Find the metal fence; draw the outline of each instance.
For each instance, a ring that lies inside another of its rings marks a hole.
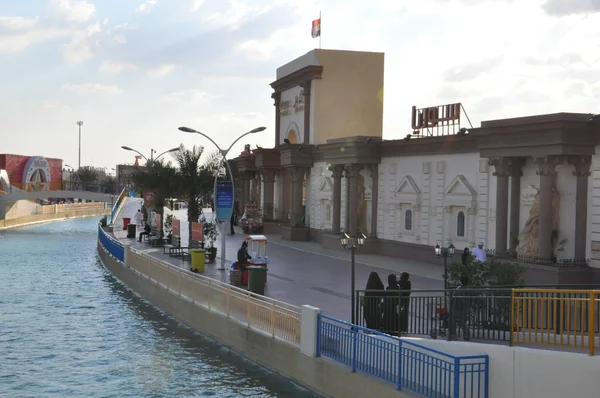
[[[360,371],[395,384],[398,390],[406,389],[426,397],[479,398],[487,398],[489,393],[489,359],[487,355],[464,356],[453,356],[425,346],[345,322],[319,313],[317,331],[317,356],[324,356],[350,367],[353,372]]]
[[[362,290],[356,291],[358,304],[355,310],[355,318],[358,325],[393,335],[400,334],[448,338],[461,337],[466,339],[510,341],[510,311],[511,289],[455,289],[451,290],[374,291]]]
[[[265,332],[294,344],[300,344],[301,319],[300,308],[265,296],[259,295],[201,275],[195,274],[185,269],[170,264],[135,249],[130,248],[126,265],[145,277],[175,294],[188,300],[205,306],[211,311],[216,311],[244,323],[249,327]]]
[[[511,343],[539,345],[576,349],[585,349],[593,356],[599,345],[598,333],[599,329],[600,290],[586,290],[514,289],[512,293],[511,318]]]
[[[125,262],[124,248],[122,244],[117,240],[108,235],[99,223],[98,228],[98,238],[100,242],[106,251],[114,258],[118,260],[123,263]]]

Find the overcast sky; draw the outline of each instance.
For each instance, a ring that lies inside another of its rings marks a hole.
[[[120,149],[121,144],[131,146],[149,156],[151,147],[160,152],[179,145],[203,144],[210,152],[213,148],[205,139],[176,131],[183,124],[207,133],[225,148],[239,135],[259,125],[268,129],[234,148],[233,155],[239,154],[245,142],[270,148],[274,142],[274,108],[270,96],[276,68],[318,46],[310,35],[311,22],[322,11],[322,48],[386,52],[384,139],[403,138],[410,130],[410,107],[462,102],[474,126],[483,120],[563,111],[589,113],[600,113],[600,0],[321,0],[145,0],[0,0],[0,152],[63,158],[66,164],[77,166],[77,120],[83,120],[82,164],[112,168],[117,162],[133,163],[133,154]]]

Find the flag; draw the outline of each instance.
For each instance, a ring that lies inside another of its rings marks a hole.
[[[317,19],[312,21],[312,31],[311,29],[312,38],[320,37],[321,35],[321,18]]]
[[[137,166],[135,167],[139,166],[139,159],[141,159],[141,156],[135,156],[135,161],[134,166]]]

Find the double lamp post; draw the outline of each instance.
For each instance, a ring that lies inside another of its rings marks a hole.
[[[351,254],[351,320],[352,324],[356,324],[355,313],[356,313],[355,302],[356,289],[355,288],[355,257],[356,251],[360,249],[364,244],[366,239],[365,235],[361,233],[358,237],[352,238],[345,232],[340,240],[342,245],[346,250],[350,250]]]
[[[452,257],[455,253],[455,249],[454,245],[450,243],[449,247],[440,247],[439,243],[434,248],[436,254],[438,258],[443,257],[444,259],[444,289],[447,290],[448,288],[448,276],[447,261],[448,257]]]
[[[264,131],[267,127],[258,127],[239,136],[227,149],[223,149],[208,135],[189,127],[179,127],[180,131],[188,133],[198,134],[204,137],[214,144],[221,156],[215,175],[213,191],[213,200],[215,211],[217,208],[217,197],[216,193],[217,189],[217,184],[219,173],[223,163],[226,165],[231,183],[231,208],[229,213],[229,217],[223,217],[227,219],[216,220],[222,224],[221,235],[221,263],[218,270],[225,270],[225,265],[226,257],[225,253],[226,249],[226,238],[225,240],[227,222],[230,222],[231,216],[235,202],[235,188],[233,174],[230,167],[229,162],[227,162],[227,156],[231,149],[239,140],[248,135]],[[214,213],[212,217],[216,217]]]

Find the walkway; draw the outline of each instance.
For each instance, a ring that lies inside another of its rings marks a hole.
[[[307,304],[321,308],[325,314],[344,320],[351,320],[350,305],[350,252],[323,249],[319,243],[283,241],[279,236],[268,236],[269,242],[267,252],[269,259],[268,281],[265,292],[266,296],[299,306]],[[414,289],[443,289],[443,265],[439,266],[372,254],[357,254],[356,263],[356,289],[364,288],[370,272],[377,271],[385,284],[389,273],[398,274],[405,271],[411,274],[412,285]],[[129,242],[131,246],[177,266],[189,268],[190,263],[163,254],[163,248],[151,248],[147,243],[139,243],[135,240],[126,238],[126,231],[118,230],[113,233],[118,239]],[[236,260],[238,248],[245,237],[237,227],[235,235],[227,235],[226,264],[230,265]],[[214,264],[207,264],[204,275],[222,281],[228,281],[228,272],[216,270],[220,265],[220,256]],[[181,220],[182,241],[187,242],[187,226],[185,210],[172,212]],[[216,246],[220,249],[220,236]],[[212,217],[209,209],[206,217]]]

